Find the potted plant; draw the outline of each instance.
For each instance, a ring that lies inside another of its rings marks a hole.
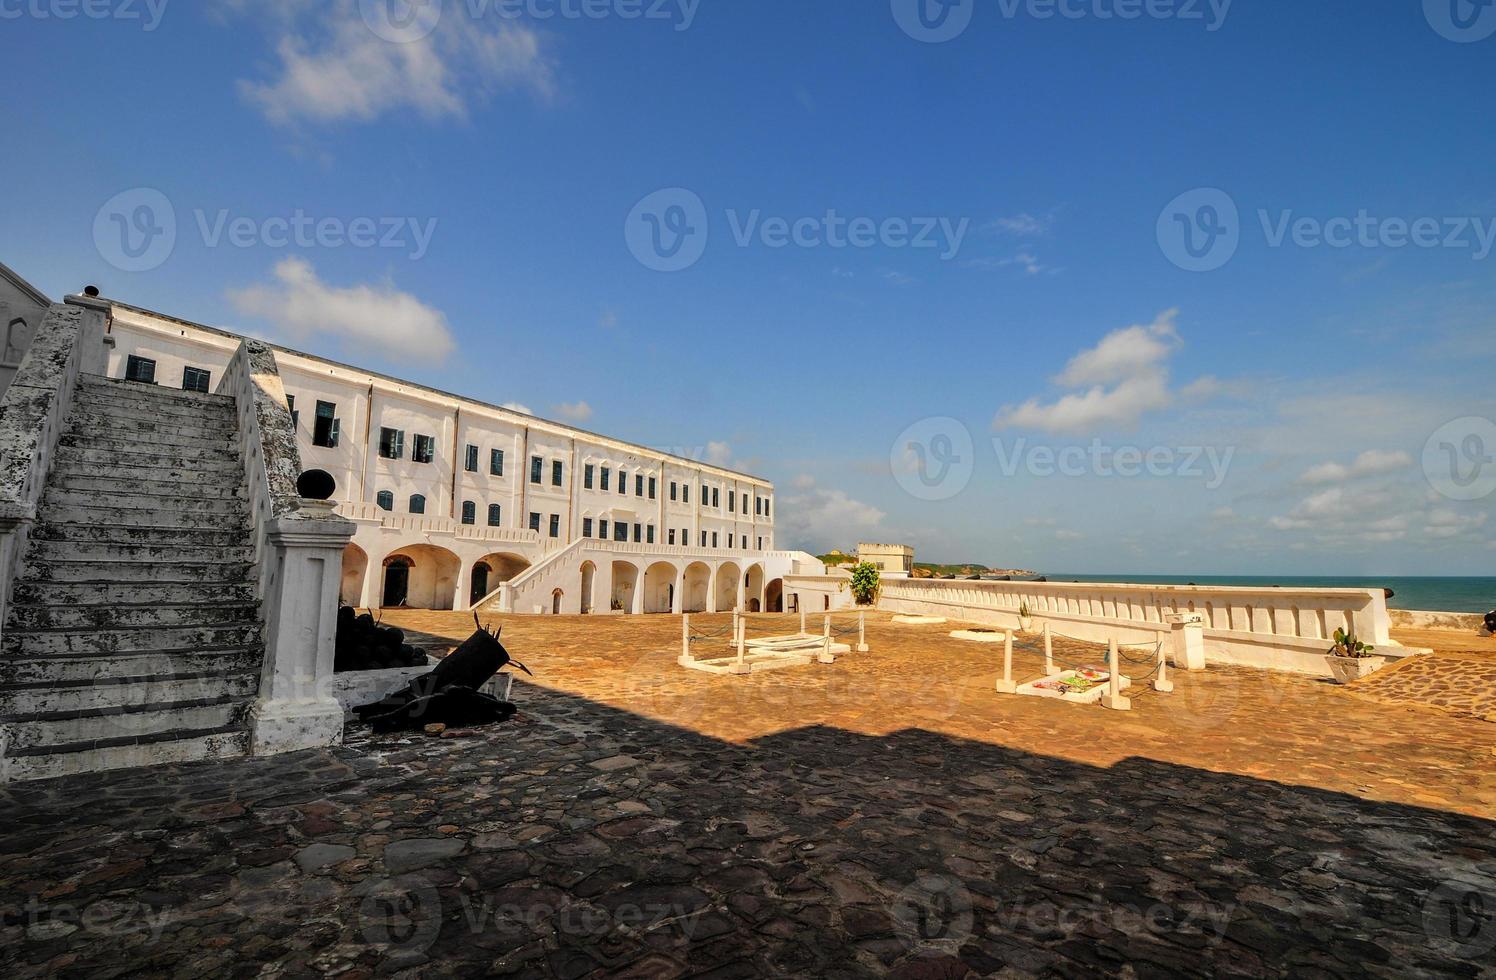
[[[1019,622],[1019,629],[1023,632],[1029,632],[1032,630],[1033,622],[1031,610],[1026,601],[1022,601],[1018,610]]]
[[[1337,629],[1333,636],[1335,644],[1328,654],[1328,661],[1336,683],[1346,684],[1367,676],[1384,666],[1387,658],[1373,654],[1374,649],[1342,629]]]
[[[856,565],[852,570],[850,585],[853,597],[858,606],[871,606],[877,604],[881,591],[881,578],[877,566],[869,562],[864,562]]]

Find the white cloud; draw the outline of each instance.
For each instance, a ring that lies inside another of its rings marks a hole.
[[[593,417],[593,410],[587,402],[583,400],[573,403],[563,403],[555,406],[554,411],[560,419],[577,424],[584,424]]]
[[[851,548],[866,535],[880,528],[885,517],[884,511],[853,499],[842,490],[816,487],[812,479],[806,477],[804,481],[796,479],[796,492],[785,496],[778,507],[778,522],[781,538],[814,553],[823,553],[834,547]]]
[[[1424,533],[1432,538],[1439,539],[1455,538],[1484,527],[1489,517],[1483,512],[1465,514],[1446,508],[1431,510],[1425,517]]]
[[[299,340],[328,334],[389,357],[440,363],[456,346],[443,313],[389,284],[331,287],[320,280],[310,262],[294,256],[283,260],[274,267],[274,283],[229,290],[226,297],[241,314],[266,319]]]
[[[807,474],[800,474],[793,479],[792,486],[796,489],[804,490],[814,487],[816,483],[815,479],[811,476]]]
[[[1008,257],[989,256],[966,261],[962,264],[968,268],[983,268],[990,269],[1010,267],[1020,267],[1029,277],[1045,273],[1056,273],[1057,269],[1045,265],[1030,251],[1025,250]]]
[[[1298,482],[1305,485],[1318,485],[1343,482],[1348,480],[1406,470],[1414,465],[1412,457],[1407,452],[1369,450],[1360,454],[1348,465],[1331,461],[1316,465],[1303,473]]]
[[[1006,406],[994,419],[994,429],[1027,428],[1053,433],[1081,434],[1105,428],[1133,428],[1145,414],[1169,407],[1175,400],[1169,388],[1169,359],[1181,344],[1175,325],[1178,309],[1169,309],[1160,314],[1152,324],[1130,326],[1109,333],[1099,344],[1075,355],[1054,382],[1061,387],[1087,389],[1065,395],[1049,405],[1032,398],[1019,406]]]
[[[433,31],[419,39],[396,43],[378,36],[363,19],[357,0],[321,0],[314,2],[284,2],[278,5],[277,67],[268,81],[240,81],[241,93],[277,125],[297,121],[369,121],[392,112],[414,112],[428,119],[465,117],[471,105],[502,88],[525,87],[542,96],[550,96],[554,86],[552,70],[535,31],[491,17],[470,18],[459,3],[448,5]],[[245,8],[245,3],[231,0],[229,7]]]
[[[506,402],[501,405],[502,408],[522,414],[534,416],[535,414],[529,407],[521,403],[515,402]]]
[[[1017,237],[1032,237],[1047,234],[1053,225],[1054,214],[1037,217],[1025,212],[1009,217],[999,217],[983,227],[984,231],[1009,235]]]
[[[724,441],[710,441],[707,446],[704,461],[711,465],[727,467],[730,462],[732,453],[730,444]]]

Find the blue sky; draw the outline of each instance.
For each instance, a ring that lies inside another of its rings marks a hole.
[[[393,37],[378,0],[99,1],[111,17],[61,19],[69,0],[28,0],[3,6],[11,91],[0,110],[17,143],[4,160],[0,258],[55,296],[95,282],[112,298],[227,327],[763,474],[780,484],[781,545],[852,548],[860,537],[911,541],[925,560],[975,560],[1047,571],[1209,574],[1482,574],[1492,569],[1496,460],[1493,333],[1496,138],[1487,111],[1496,71],[1496,10],[1453,0],[1334,0],[1157,6],[1171,16],[1118,19],[1116,0],[1070,0],[1062,18],[1039,0],[969,0],[944,12],[961,33],[940,44],[912,29],[915,0],[847,4],[595,1],[600,17],[568,17],[582,2],[448,0]],[[144,271],[125,271],[109,206],[128,223],[142,199],[171,204],[176,241]],[[300,215],[340,231],[395,228],[396,247],[357,247],[336,234],[283,245],[276,220]],[[649,220],[672,234],[689,225],[683,270],[660,272]],[[868,247],[852,247],[825,224],[828,211],[876,230]],[[1110,464],[1117,450],[1154,454],[1133,476]],[[220,218],[246,224],[244,247],[211,233]],[[778,238],[772,218],[801,223],[799,241]],[[1449,19],[1449,2],[1474,20],[1462,33]]]

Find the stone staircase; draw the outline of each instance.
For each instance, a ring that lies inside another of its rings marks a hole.
[[[84,375],[79,382],[72,411],[49,473],[23,566],[16,579],[0,647],[0,725],[5,779],[27,779],[156,763],[244,755],[249,752],[248,711],[257,695],[263,652],[249,514],[233,398],[174,390]]]

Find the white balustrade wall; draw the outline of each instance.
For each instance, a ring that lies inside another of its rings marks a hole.
[[[1020,606],[1026,603],[1037,630],[1047,621],[1055,633],[1100,643],[1115,637],[1122,643],[1147,642],[1170,629],[1167,616],[1178,613],[1198,613],[1204,616],[1207,660],[1328,676],[1326,657],[1334,630],[1344,628],[1388,656],[1397,657],[1414,651],[1397,646],[1388,636],[1390,622],[1384,593],[1379,590],[1169,586],[1116,583],[1054,583],[913,579],[885,579],[879,608],[890,612],[932,615],[1002,627],[1017,627]]]

